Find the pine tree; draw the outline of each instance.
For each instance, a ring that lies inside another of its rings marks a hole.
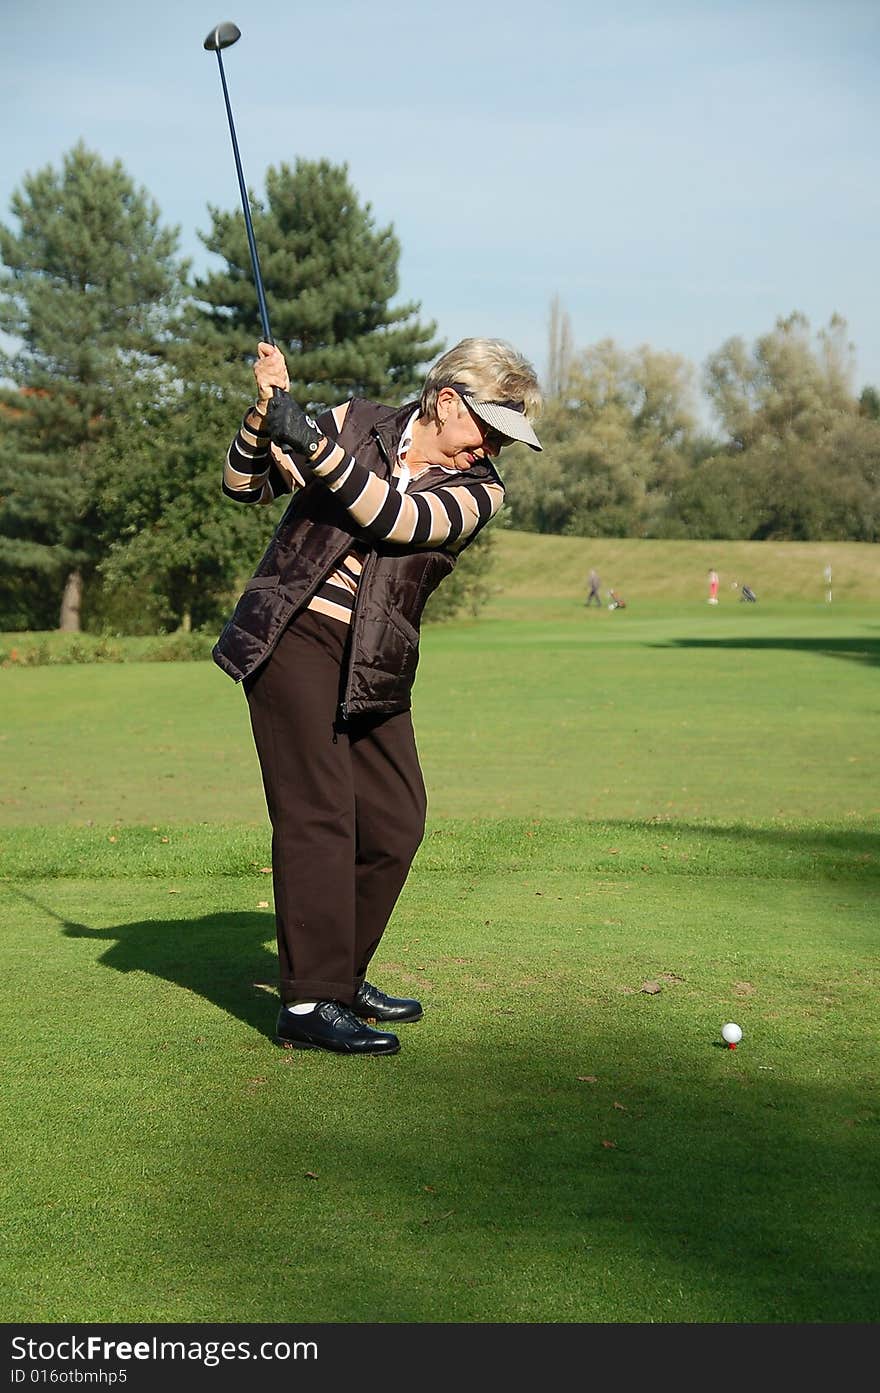
[[[398,290],[399,242],[391,227],[376,228],[369,203],[362,205],[349,181],[347,167],[299,159],[294,170],[285,164],[267,171],[265,205],[251,196],[251,209],[273,336],[287,358],[293,396],[305,407],[319,409],[357,395],[396,404],[418,391],[425,366],[443,346],[433,341],[437,325],[418,322],[419,304],[390,305]],[[244,368],[252,362],[261,330],[243,216],[209,208],[213,228],[201,238],[208,249],[225,260],[226,267],[195,282],[202,310],[200,336],[209,355],[220,355],[229,366]]]
[[[89,616],[124,632],[152,632],[221,626],[277,519],[268,508],[236,506],[220,492],[223,457],[236,419],[247,407],[246,396],[234,403],[208,385],[189,384],[177,390],[171,401],[142,381],[115,413],[95,455],[100,477],[97,496],[105,553],[100,565],[99,613]]]
[[[26,177],[10,203],[19,231],[0,226],[0,254],[7,270],[0,278],[0,326],[19,346],[0,355],[0,376],[16,385],[0,391],[0,559],[10,600],[0,623],[44,625],[60,607],[62,628],[79,628],[80,593],[100,560],[102,544],[96,508],[95,448],[111,415],[114,395],[122,394],[145,365],[160,355],[187,270],[176,258],[177,230],[160,228],[159,211],[145,191],[136,188],[118,160],[108,165],[81,143],[65,156],[60,173],[50,166]]]

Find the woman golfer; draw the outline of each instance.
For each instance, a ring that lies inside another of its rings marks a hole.
[[[503,502],[504,488],[492,460],[515,439],[541,450],[531,422],[542,406],[536,374],[524,357],[501,340],[469,338],[442,356],[427,374],[420,400],[397,409],[356,398],[310,419],[289,396],[286,363],[278,348],[260,342],[254,372],[259,393],[229,449],[223,473],[223,492],[240,503],[269,503],[281,493],[294,496],[214,649],[214,661],[245,688],[273,831],[272,855],[281,1003],[275,1038],[286,1046],[362,1054],[390,1054],[400,1049],[397,1035],[365,1024],[371,1019],[383,1026],[421,1018],[420,1002],[388,996],[364,979],[424,833],[426,797],[409,714],[424,603]]]

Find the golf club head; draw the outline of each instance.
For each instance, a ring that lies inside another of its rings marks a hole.
[[[204,41],[204,49],[210,51],[218,51],[233,45],[241,36],[241,31],[233,22],[227,22],[217,26],[209,33]]]

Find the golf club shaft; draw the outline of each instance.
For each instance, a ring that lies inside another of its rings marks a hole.
[[[264,341],[270,344],[275,344],[271,332],[264,290],[251,217],[247,192],[241,162],[220,48],[216,50],[234,155],[254,277]]]

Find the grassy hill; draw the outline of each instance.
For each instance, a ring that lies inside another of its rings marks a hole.
[[[830,563],[833,571],[833,603],[880,601],[880,553],[876,545],[850,542],[802,542],[666,541],[633,539],[560,537],[519,532],[499,526],[494,532],[495,562],[492,578],[494,598],[484,613],[489,617],[527,617],[529,601],[560,601],[560,612],[584,601],[590,568],[595,566],[601,578],[603,593],[613,586],[631,606],[653,601],[707,603],[707,571],[714,566],[720,577],[720,605],[740,602],[734,583],[750,585],[761,602],[791,600],[825,605],[824,567]]]
[[[745,583],[754,590],[763,611],[781,604],[787,609],[796,601],[805,612],[817,608],[839,614],[880,602],[880,550],[876,545],[850,542],[765,542],[673,541],[552,536],[521,532],[498,525],[493,528],[494,564],[490,577],[491,599],[479,612],[479,620],[566,620],[582,612],[591,566],[599,572],[604,598],[611,587],[624,597],[629,610],[647,618],[663,612],[715,614],[707,606],[709,568],[718,570],[720,581],[720,610],[742,609],[738,586]],[[0,668],[74,662],[207,660],[217,633],[213,632],[120,638],[98,634],[26,633],[0,632]],[[833,571],[833,603],[827,606],[824,567],[830,563]]]

